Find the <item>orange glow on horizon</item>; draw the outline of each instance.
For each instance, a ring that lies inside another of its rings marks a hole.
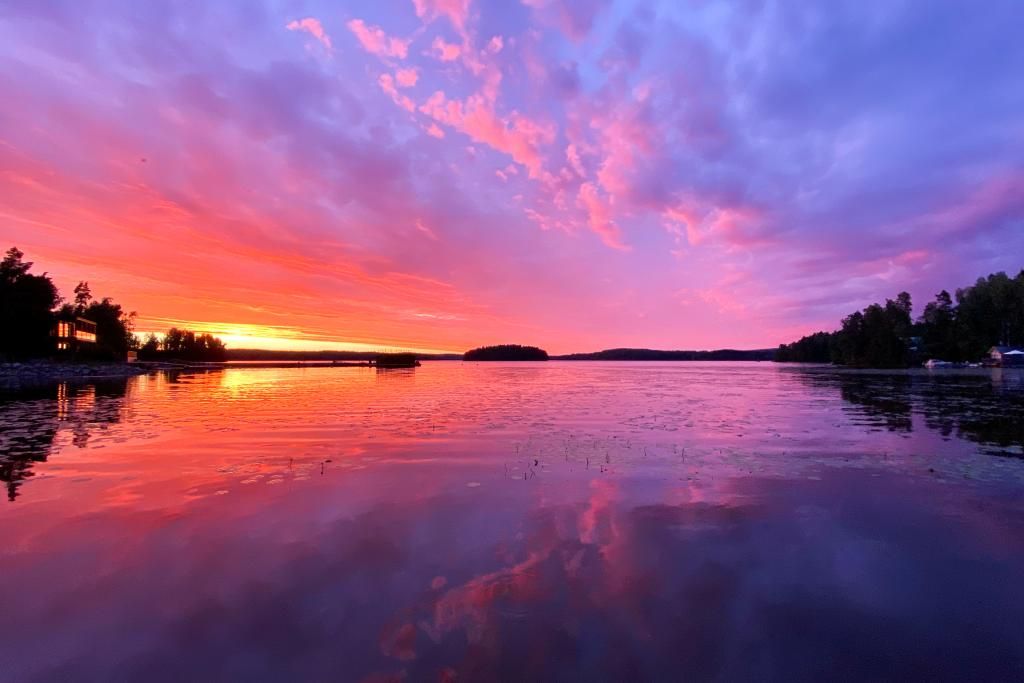
[[[221,339],[229,349],[248,349],[294,351],[330,351],[383,352],[406,351],[429,354],[440,354],[461,353],[465,350],[443,349],[411,346],[398,342],[389,341],[373,342],[361,342],[304,335],[302,331],[290,328],[238,323],[217,323],[181,320],[173,321],[162,321],[167,325],[136,325],[135,333],[144,341],[151,333],[162,339],[169,327],[189,330],[200,334],[209,333]]]

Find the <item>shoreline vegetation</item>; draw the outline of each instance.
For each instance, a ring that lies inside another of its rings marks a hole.
[[[94,299],[88,282],[81,282],[75,287],[73,301],[65,300],[47,273],[37,275],[30,272],[34,264],[24,260],[24,254],[13,246],[5,254],[0,264],[0,360],[15,361],[54,356],[59,350],[54,332],[58,322],[89,320],[92,341],[66,340],[74,342],[73,347],[60,352],[63,356],[86,362],[108,362],[123,361],[129,351],[138,347],[138,339],[133,333],[134,312],[127,312],[110,298]]]
[[[1021,347],[1024,343],[1024,269],[1015,278],[1000,272],[980,278],[972,285],[957,290],[954,295],[943,289],[925,307],[919,318],[913,321],[911,296],[906,291],[882,304],[873,304],[844,318],[835,332],[815,332],[790,344],[780,345],[773,359],[778,362],[827,363],[858,368],[904,368],[920,366],[929,359],[952,364],[980,363],[994,346]]]
[[[591,352],[585,352],[557,355],[548,355],[545,360],[562,361],[771,361],[776,353],[775,349],[738,350],[732,349],[706,350],[663,350],[640,348],[617,348]],[[378,352],[346,351],[299,351],[252,349],[227,349],[226,362],[287,361],[300,362],[323,361],[372,361],[378,356]],[[467,359],[465,354],[443,353],[415,353],[419,361],[446,361],[479,360],[472,358]],[[501,358],[496,360],[520,360],[517,358]],[[484,349],[502,348],[496,347],[480,347]],[[466,353],[476,353],[478,348]]]
[[[73,302],[63,299],[48,274],[34,275],[22,252],[12,246],[0,264],[0,380],[19,374],[27,378],[72,379],[81,377],[130,376],[161,369],[229,367],[231,363],[246,363],[246,367],[416,367],[424,360],[509,361],[765,361],[832,364],[854,368],[893,369],[920,366],[927,359],[942,360],[944,365],[979,362],[992,346],[1024,346],[1024,269],[1014,279],[1001,272],[977,280],[974,285],[956,290],[955,296],[943,289],[914,321],[910,294],[903,292],[882,304],[871,305],[842,319],[839,330],[818,332],[774,349],[663,350],[640,348],[614,348],[593,352],[550,355],[540,347],[512,344],[478,347],[461,354],[358,351],[296,351],[253,349],[228,349],[219,337],[172,327],[161,339],[151,333],[144,342],[133,331],[135,312],[127,312],[109,298],[94,300],[87,281],[75,286]],[[76,343],[72,351],[59,351],[52,331],[58,321],[83,319],[95,324],[96,332],[93,343]],[[126,363],[129,352],[136,352],[139,363]]]
[[[775,353],[775,349],[741,350],[730,349],[710,350],[661,350],[638,348],[618,348],[589,353],[577,353],[555,356],[552,360],[583,361],[771,361]]]
[[[198,334],[189,330],[171,327],[161,340],[151,333],[145,342],[138,347],[138,360],[143,361],[198,362],[217,363],[227,361],[226,346],[219,338],[206,333]]]
[[[328,363],[337,361],[364,362],[374,361],[380,356],[390,354],[373,351],[335,351],[329,350],[307,351],[272,350],[260,349],[226,349],[226,362],[283,361],[304,362],[319,361]],[[419,360],[462,360],[462,354],[438,354],[414,353],[415,357]]]
[[[224,343],[217,337],[172,327],[161,340],[151,333],[144,343],[134,332],[135,312],[127,312],[110,298],[94,299],[88,282],[80,281],[74,289],[72,301],[65,300],[47,272],[37,276],[30,272],[35,264],[25,260],[23,252],[11,246],[0,263],[0,362],[8,362],[6,372],[14,368],[27,375],[37,374],[76,377],[88,372],[112,373],[112,367],[128,365],[129,353],[136,353],[140,360],[155,362],[224,362],[226,349]],[[72,332],[58,332],[66,323],[78,325],[89,323],[88,336]],[[141,374],[142,370],[124,368],[120,375]]]

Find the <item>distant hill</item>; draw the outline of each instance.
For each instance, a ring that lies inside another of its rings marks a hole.
[[[553,357],[554,360],[609,361],[763,361],[773,360],[775,349],[741,350],[726,349],[706,351],[684,350],[666,350],[619,348],[589,353],[577,353]]]
[[[468,361],[547,361],[549,357],[546,351],[537,347],[516,345],[498,345],[494,346],[476,348],[466,352],[463,356],[463,360]]]
[[[727,349],[706,351],[617,348],[588,353],[576,353],[549,357],[546,351],[537,347],[514,345],[500,345],[474,349],[463,354],[415,354],[419,360],[515,361],[569,360],[592,361],[753,361],[773,360],[776,349],[740,350]],[[373,361],[380,355],[376,352],[334,351],[293,351],[250,349],[228,349],[225,356],[228,361]]]

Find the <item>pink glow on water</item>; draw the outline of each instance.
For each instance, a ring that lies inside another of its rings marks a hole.
[[[413,371],[382,371],[360,368],[232,369],[204,374],[161,374],[120,381],[38,388],[0,401],[0,469],[12,500],[0,502],[0,598],[8,618],[0,622],[0,654],[14,679],[76,674],[99,678],[205,677],[310,678],[393,676],[419,679],[450,675],[541,677],[556,669],[615,680],[639,667],[707,674],[829,667],[866,673],[878,656],[923,672],[1004,672],[1024,658],[1016,627],[1024,607],[1018,576],[1024,561],[1018,491],[1024,480],[1020,443],[999,443],[1022,406],[1020,373],[879,374],[761,364],[558,363],[506,364],[428,362]],[[756,659],[737,656],[753,645],[764,653]]]

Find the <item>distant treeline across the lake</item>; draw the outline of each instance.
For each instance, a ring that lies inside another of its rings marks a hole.
[[[171,327],[162,339],[151,333],[138,350],[139,360],[153,361],[164,360],[179,360],[209,362],[222,362],[226,360],[226,347],[222,340],[208,333],[198,333],[185,329]]]
[[[1024,346],[1024,269],[1015,278],[1000,272],[978,279],[974,285],[957,289],[954,296],[944,289],[924,309],[920,316],[914,321],[910,294],[904,292],[882,304],[873,304],[844,318],[838,331],[812,334],[790,344],[780,345],[774,360],[782,362],[828,362],[857,367],[902,368],[932,358],[955,362],[976,361],[984,357],[990,348],[997,345]]]
[[[614,361],[751,361],[773,360],[775,349],[745,350],[726,349],[705,351],[685,350],[665,350],[620,348],[588,353],[576,353],[553,357],[557,360],[591,360]]]
[[[226,353],[226,359],[230,361],[374,361],[382,354],[377,351],[350,351],[328,350],[313,351],[301,350],[229,349]],[[462,360],[462,354],[455,353],[449,354],[435,354],[415,353],[416,358],[423,360]]]

